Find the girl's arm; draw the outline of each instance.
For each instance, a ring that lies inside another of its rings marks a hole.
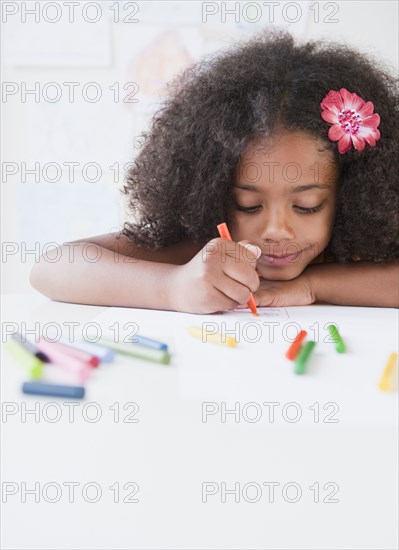
[[[187,241],[153,251],[138,247],[120,234],[111,234],[63,244],[46,252],[32,269],[30,281],[35,288],[53,300],[85,304],[170,310],[194,313],[210,313],[234,308],[241,304],[247,303],[251,295],[259,286],[259,278],[256,272],[256,261],[262,250],[244,241],[237,243],[221,238],[213,238],[203,247]]]
[[[124,236],[117,233],[113,233],[67,243],[49,250],[32,268],[30,279],[32,286],[51,299],[59,301],[93,305],[152,308],[159,309],[173,309],[170,289],[174,286],[172,282],[177,266],[188,262],[201,248],[187,242],[163,248],[156,251],[151,251],[137,247]]]
[[[317,302],[353,306],[388,307],[399,308],[399,262],[389,262],[381,264],[377,264],[370,262],[361,261],[349,264],[328,263],[324,264],[310,265],[304,271],[309,278],[312,290]]]

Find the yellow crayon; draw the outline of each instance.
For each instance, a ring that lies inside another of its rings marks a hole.
[[[391,353],[387,363],[380,379],[378,386],[382,391],[393,391],[393,374],[394,368],[397,362],[398,354],[396,353]]]
[[[219,344],[226,345],[229,347],[236,347],[237,343],[235,338],[223,335],[222,333],[209,333],[201,328],[197,327],[189,327],[187,330],[190,335],[201,340],[205,343],[209,342]]]

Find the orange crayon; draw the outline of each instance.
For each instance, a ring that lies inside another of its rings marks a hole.
[[[229,240],[232,241],[232,238],[228,229],[227,224],[223,223],[217,226],[218,231],[221,238],[224,238]],[[252,291],[250,294],[250,298],[247,304],[247,305],[255,316],[259,316],[253,294],[252,295]]]
[[[301,347],[302,342],[308,333],[302,329],[289,348],[286,353],[286,357],[291,360],[295,359]]]

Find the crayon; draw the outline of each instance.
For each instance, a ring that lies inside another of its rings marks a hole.
[[[10,336],[29,352],[33,355],[34,355],[43,362],[49,362],[49,358],[34,345],[19,333],[15,332]]]
[[[85,388],[81,386],[70,386],[58,385],[36,382],[25,382],[22,387],[23,393],[28,394],[45,396],[58,397],[73,398],[80,399],[84,397],[85,393]]]
[[[187,330],[189,334],[198,339],[202,340],[203,344],[208,342],[225,345],[229,347],[236,347],[237,343],[234,337],[227,337],[221,333],[216,333],[208,334],[198,327],[189,327]]]
[[[87,365],[91,367],[97,367],[100,361],[98,357],[86,351],[81,350],[76,347],[71,343],[56,342],[52,340],[45,338],[41,338],[39,341],[39,345],[42,346],[43,342],[48,343],[52,348],[56,347],[58,351],[76,359]]]
[[[342,353],[346,352],[346,347],[340,335],[336,326],[330,324],[329,326],[328,324],[328,329],[330,333],[333,338],[336,345],[335,347],[337,352]]]
[[[115,357],[115,352],[112,350],[99,345],[95,342],[89,342],[85,340],[79,340],[71,342],[66,338],[57,336],[55,333],[51,337],[54,343],[61,343],[65,345],[87,353],[91,356],[94,356],[98,358],[99,362],[112,362]]]
[[[311,341],[307,341],[304,345],[300,350],[295,361],[295,367],[294,372],[297,374],[304,374],[307,364],[307,362],[317,342]]]
[[[35,355],[29,351],[16,339],[11,338],[7,343],[6,346],[7,351],[16,359],[16,361],[28,369],[33,379],[38,379],[42,378],[44,362]]]
[[[51,342],[43,338],[40,338],[37,347],[47,355],[52,363],[62,367],[65,369],[78,375],[82,380],[86,380],[89,376],[92,370],[92,366],[86,362],[82,361],[81,358],[76,357],[64,350],[67,346],[53,342]]]
[[[303,341],[307,334],[307,331],[301,330],[289,348],[286,353],[286,357],[290,360],[294,360],[298,353],[301,347]]]
[[[221,238],[224,238],[229,240],[232,241],[232,238],[227,226],[225,223],[222,223],[217,226],[218,231]],[[253,294],[252,295],[252,291],[250,294],[250,298],[247,304],[247,305],[255,316],[259,316]]]
[[[393,379],[392,381],[393,376],[394,368],[397,363],[398,355],[396,352],[390,354],[388,361],[385,367],[379,382],[378,387],[383,391],[392,391],[394,388]]]
[[[141,335],[137,334],[132,337],[131,341],[133,344],[137,344],[154,349],[165,351],[168,351],[168,345],[164,343],[157,341]]]
[[[92,354],[77,348],[70,343],[66,344],[59,342],[55,342],[46,338],[41,338],[39,341],[39,345],[42,345],[43,341],[46,342],[52,346],[56,346],[57,350],[65,354],[74,358],[91,367],[97,367],[100,361],[98,357]]]
[[[141,359],[163,364],[169,364],[171,357],[169,352],[162,350],[152,349],[148,347],[133,343],[123,343],[115,342],[107,338],[100,338],[99,343],[114,350],[118,353],[129,355]]]

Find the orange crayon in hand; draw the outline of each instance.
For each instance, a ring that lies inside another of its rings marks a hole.
[[[224,238],[229,240],[232,241],[232,238],[229,231],[227,226],[226,223],[222,223],[217,226],[218,231],[221,238]],[[253,294],[252,295],[252,291],[250,294],[250,298],[247,304],[247,305],[255,316],[259,316],[256,306]]]

